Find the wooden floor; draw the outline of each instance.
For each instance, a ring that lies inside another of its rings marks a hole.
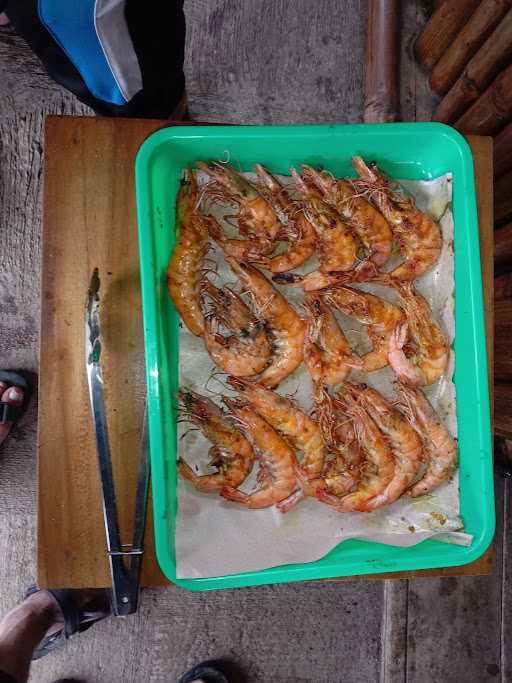
[[[512,578],[510,481],[497,480],[498,521],[495,567],[491,577],[476,578],[278,586],[199,594],[174,589],[145,591],[139,613],[130,619],[103,622],[56,654],[34,665],[31,680],[46,683],[65,676],[98,683],[174,682],[183,670],[201,660],[218,658],[233,661],[233,681],[296,683],[425,682],[512,681],[511,615],[512,593],[507,580]],[[366,2],[359,0],[187,0],[187,81],[191,112],[196,119],[237,123],[332,122],[360,121],[361,117]],[[46,113],[87,113],[86,109],[46,77],[44,70],[10,28],[1,28],[0,41],[0,366],[37,370],[38,348],[41,166],[43,153],[42,122]],[[36,401],[0,454],[0,612],[14,606],[35,576],[35,469]],[[401,87],[402,119],[427,120],[433,105],[422,74],[410,59],[412,39],[424,22],[425,2],[403,0]]]

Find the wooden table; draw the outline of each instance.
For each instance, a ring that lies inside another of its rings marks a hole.
[[[134,158],[143,139],[165,124],[160,121],[49,116],[45,126],[44,197],[39,397],[38,585],[46,587],[102,587],[110,584],[106,553],[99,480],[84,364],[84,308],[89,277],[95,266],[103,273],[102,329],[106,338],[104,368],[106,377],[108,416],[121,531],[125,543],[130,541],[140,433],[145,396],[144,362],[134,187]],[[472,136],[469,140],[475,157],[489,355],[492,364],[493,300],[492,139]],[[374,575],[371,579],[392,577],[478,575],[491,573],[492,550],[480,559],[463,567]],[[141,585],[157,586],[167,584],[155,561],[150,503]],[[359,580],[370,577],[352,577],[346,580]]]

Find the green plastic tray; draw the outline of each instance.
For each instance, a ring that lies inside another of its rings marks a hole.
[[[493,537],[495,524],[487,366],[477,219],[472,154],[466,141],[450,127],[435,123],[409,123],[401,124],[300,126],[199,126],[167,128],[152,134],[141,147],[136,160],[136,181],[148,394],[148,405],[156,546],[158,561],[166,577],[189,590],[218,589],[272,583],[461,565],[471,562],[483,554]],[[352,539],[341,543],[323,558],[311,563],[281,566],[254,572],[204,579],[177,580],[174,545],[176,506],[176,430],[171,398],[177,388],[178,366],[178,319],[166,290],[166,266],[174,243],[175,199],[183,169],[201,159],[229,159],[248,172],[257,160],[274,172],[285,174],[301,163],[320,164],[335,174],[354,175],[349,159],[355,154],[377,161],[390,176],[415,180],[432,178],[448,172],[453,172],[453,207],[455,223],[456,331],[455,341],[457,405],[460,460],[461,512],[467,532],[475,536],[470,548],[427,540],[414,547],[403,548]]]

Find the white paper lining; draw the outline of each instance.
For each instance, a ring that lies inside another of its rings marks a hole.
[[[313,499],[306,499],[284,515],[273,508],[265,510],[246,510],[213,494],[201,494],[180,478],[178,484],[178,510],[176,522],[177,578],[201,578],[258,570],[283,564],[311,562],[321,558],[341,541],[356,538],[407,547],[433,537],[440,541],[469,546],[472,537],[464,533],[459,513],[458,471],[454,477],[429,495],[414,499],[403,497],[391,506],[369,513],[339,513]],[[430,181],[403,181],[403,185],[415,198],[418,206],[440,220],[443,236],[443,249],[435,269],[415,281],[418,291],[424,294],[451,343],[454,335],[454,301],[453,217],[451,211],[451,175],[446,175]],[[214,392],[231,393],[211,375],[217,370],[204,348],[202,339],[193,336],[182,326],[180,334],[180,384],[218,400]],[[425,393],[454,436],[457,430],[452,358],[447,373],[439,382],[425,389]],[[198,431],[187,431],[187,425],[180,425],[179,455],[202,474],[211,471],[206,466],[210,445]],[[279,393],[292,393],[304,409],[311,408],[311,381],[303,366],[279,386]],[[363,380],[389,397],[393,396],[392,383],[395,377],[390,368],[369,374],[352,373],[354,381]],[[352,319],[339,314],[342,327],[354,349],[363,354],[369,347],[364,328]],[[236,283],[236,279],[224,263],[218,250],[211,254],[218,264],[220,278],[214,283]],[[387,287],[365,284],[361,288],[393,301],[393,293]],[[279,287],[299,310],[303,295],[298,289]],[[299,272],[310,272],[315,266],[311,259]],[[251,476],[241,489],[248,490],[255,484]],[[400,260],[397,255],[387,268]]]

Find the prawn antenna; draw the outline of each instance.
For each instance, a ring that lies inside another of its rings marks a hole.
[[[209,393],[215,396],[223,398],[224,393],[217,390],[210,389],[209,385],[211,381],[217,382],[221,386],[224,391],[230,390],[230,388],[226,381],[218,378],[221,377],[227,377],[227,373],[220,371],[211,372],[205,384],[205,390]]]

